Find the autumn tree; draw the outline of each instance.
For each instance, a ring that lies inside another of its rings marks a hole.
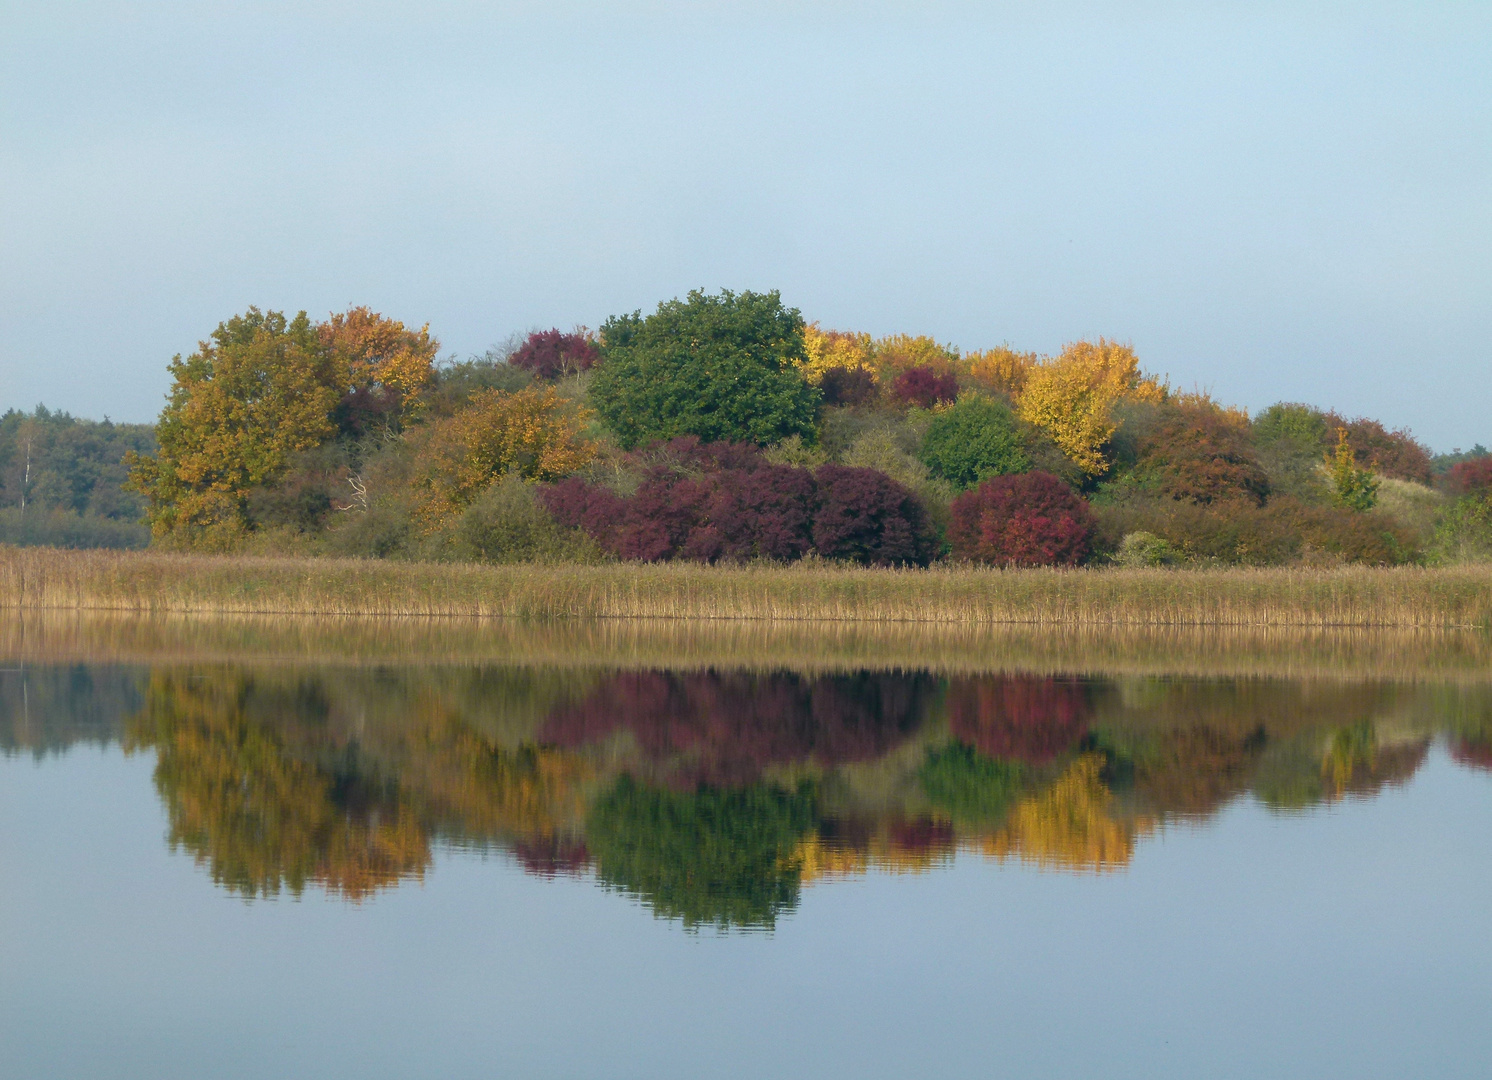
[[[1269,479],[1254,452],[1248,415],[1223,409],[1203,395],[1181,395],[1167,403],[1153,429],[1140,442],[1136,467],[1137,478],[1155,485],[1162,494],[1174,499],[1206,504],[1218,499],[1241,498],[1262,505],[1270,491]]]
[[[428,324],[417,331],[407,329],[403,323],[360,306],[332,316],[316,328],[321,344],[338,366],[336,374],[345,389],[336,411],[340,428],[356,436],[378,427],[396,430],[421,411],[434,378],[434,360],[440,344],[429,335]]]
[[[625,447],[692,434],[706,441],[751,442],[765,447],[794,434],[813,440],[819,395],[800,369],[806,361],[802,318],[797,310],[783,307],[778,292],[707,295],[696,289],[684,300],[667,301],[645,319],[640,312],[608,319],[600,331],[607,361],[596,369],[589,395],[603,418]]]
[[[513,473],[529,481],[555,481],[588,464],[595,457],[596,445],[584,436],[587,414],[562,397],[553,387],[530,387],[511,393],[488,389],[476,392],[462,411],[430,424],[417,450],[419,495],[416,514],[427,531],[436,530],[469,505],[496,480]]]
[[[992,478],[959,496],[951,505],[948,537],[955,557],[1005,566],[1077,565],[1088,556],[1096,523],[1087,502],[1057,478],[1041,471]]]
[[[1333,452],[1326,456],[1326,467],[1332,483],[1336,499],[1342,505],[1355,511],[1365,511],[1375,506],[1379,484],[1370,470],[1359,467],[1345,427],[1339,427],[1337,444]]]
[[[556,328],[530,333],[523,343],[508,359],[508,364],[530,372],[537,378],[549,381],[588,370],[601,360],[601,355],[596,343],[586,332],[564,333]]]
[[[803,327],[804,359],[800,366],[808,380],[818,386],[829,371],[871,371],[874,346],[869,334],[819,329],[817,322]]]
[[[1110,466],[1105,450],[1117,427],[1112,410],[1121,400],[1160,402],[1167,392],[1158,382],[1141,374],[1133,348],[1101,339],[1096,344],[1081,341],[1068,346],[1059,356],[1031,367],[1018,400],[1018,415],[1047,434],[1068,457],[1078,464],[1090,476],[1102,476]]]
[[[279,478],[294,452],[312,448],[336,432],[332,414],[344,390],[343,370],[303,311],[293,318],[253,308],[225,322],[188,358],[175,357],[170,366],[174,384],[156,428],[159,449],[156,455],[130,454],[130,486],[148,497],[147,517],[156,537],[180,534],[188,537],[231,536],[247,528],[246,503],[251,489]]]

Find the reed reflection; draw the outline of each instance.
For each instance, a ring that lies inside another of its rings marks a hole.
[[[50,752],[78,739],[120,738],[129,752],[153,751],[172,846],[191,854],[222,887],[244,897],[267,897],[314,888],[354,901],[429,872],[435,846],[471,846],[507,852],[527,873],[586,876],[688,926],[771,927],[816,882],[857,873],[926,871],[962,853],[1070,872],[1110,872],[1127,866],[1142,840],[1168,820],[1200,821],[1243,796],[1285,813],[1375,793],[1414,776],[1436,736],[1447,739],[1453,759],[1478,770],[1492,765],[1492,691],[1485,687],[1241,679],[1108,679],[999,675],[941,678],[911,671],[815,676],[793,673],[627,671],[585,675],[539,668],[318,668],[197,665],[129,672],[60,668],[0,675],[0,744],[10,751]]]

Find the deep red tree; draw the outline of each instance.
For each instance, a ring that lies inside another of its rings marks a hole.
[[[1492,492],[1492,455],[1485,455],[1456,463],[1449,471],[1445,480],[1451,491],[1458,495],[1485,494]]]
[[[508,364],[530,371],[538,378],[552,381],[563,376],[585,371],[601,360],[601,354],[594,341],[582,333],[565,333],[557,329],[532,332],[523,344],[509,357]]]
[[[942,374],[925,364],[905,370],[895,378],[892,388],[893,396],[905,404],[929,408],[941,402],[950,402],[956,400],[959,390],[957,376],[951,372]]]
[[[938,542],[921,503],[911,491],[877,470],[828,464],[816,470],[817,502],[812,531],[814,548],[825,558],[844,559],[871,565],[927,565],[937,553]]]
[[[1087,501],[1050,473],[1034,472],[994,477],[956,498],[951,505],[948,537],[955,557],[1003,566],[1030,566],[1077,565],[1088,556],[1096,523]]]

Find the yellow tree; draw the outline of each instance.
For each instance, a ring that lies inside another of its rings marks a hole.
[[[505,475],[515,472],[530,481],[553,481],[578,470],[594,459],[598,448],[582,434],[589,415],[566,400],[552,387],[530,387],[512,393],[489,389],[478,391],[462,411],[434,423],[419,453],[421,493],[418,514],[427,531],[434,531],[471,503],[483,490]]]
[[[175,534],[206,541],[235,535],[247,526],[245,507],[250,489],[280,477],[293,453],[319,445],[336,431],[330,416],[343,390],[338,367],[303,311],[289,321],[283,314],[252,309],[223,323],[191,356],[171,361],[172,389],[156,428],[159,450],[155,456],[129,455],[130,487],[148,496],[147,517],[157,538]]]
[[[1112,414],[1115,405],[1124,399],[1155,402],[1164,401],[1167,391],[1158,381],[1141,374],[1133,348],[1100,338],[1096,344],[1082,341],[1067,346],[1059,356],[1031,366],[1016,403],[1019,417],[1044,431],[1068,457],[1092,476],[1102,475],[1110,467],[1104,451],[1117,426]]]
[[[1006,396],[1013,400],[1019,399],[1030,372],[1037,360],[1035,353],[1019,353],[1004,345],[988,350],[967,354],[962,358],[961,369],[962,381],[977,388]]]
[[[914,367],[928,367],[940,374],[954,372],[958,366],[959,354],[956,347],[941,345],[933,338],[925,335],[916,336],[900,334],[878,339],[874,344],[873,362],[880,382],[888,386],[900,374]]]
[[[823,330],[815,323],[804,327],[804,340],[807,359],[801,367],[808,381],[817,386],[826,371],[836,368],[853,370],[870,368],[873,351],[873,343],[870,334]]]

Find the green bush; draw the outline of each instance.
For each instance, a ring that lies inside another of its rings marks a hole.
[[[513,474],[487,488],[460,516],[453,529],[451,555],[459,559],[497,563],[548,561],[596,561],[601,555],[594,542],[578,530],[565,528],[558,524],[537,499],[532,485]]]
[[[815,439],[819,394],[796,366],[806,360],[802,317],[796,309],[783,308],[778,292],[707,295],[696,289],[685,299],[661,303],[655,313],[643,319],[640,312],[608,319],[601,331],[606,361],[593,370],[590,399],[625,448],[694,434],[704,441],[750,442],[765,447],[795,434],[810,442]]]
[[[947,480],[961,491],[991,477],[1026,471],[1030,464],[1022,449],[1022,441],[1012,412],[1004,403],[979,395],[965,395],[949,408],[934,416],[923,439],[920,457],[933,473]]]
[[[1178,561],[1180,554],[1170,542],[1152,533],[1141,530],[1125,534],[1114,557],[1114,563],[1126,567],[1154,567],[1170,565]]]
[[[1464,496],[1446,510],[1436,528],[1429,552],[1431,559],[1438,563],[1479,562],[1492,561],[1492,495]]]
[[[0,508],[0,543],[22,546],[44,546],[81,549],[87,548],[141,549],[149,545],[150,529],[141,523],[96,515],[56,509],[28,508],[24,515],[17,507]]]

